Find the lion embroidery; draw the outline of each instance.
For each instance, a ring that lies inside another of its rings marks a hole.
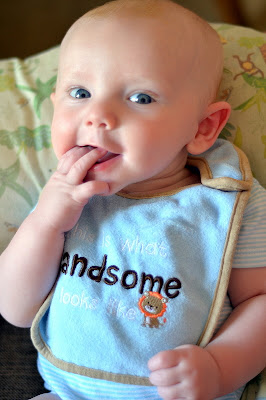
[[[166,304],[168,300],[160,294],[156,292],[150,292],[145,292],[143,296],[139,299],[138,305],[140,310],[144,315],[144,320],[142,326],[147,327],[154,328],[158,328],[163,325],[166,321],[166,319],[164,319],[162,324],[159,320],[159,317],[162,317],[166,310],[167,306]]]

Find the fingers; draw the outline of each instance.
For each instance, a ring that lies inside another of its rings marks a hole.
[[[83,147],[76,146],[65,153],[60,159],[57,168],[57,170],[63,174],[67,174],[69,171],[72,165],[81,157],[88,153],[93,149],[89,146]]]
[[[69,184],[76,185],[82,183],[89,169],[101,158],[106,154],[106,150],[98,148],[92,148],[89,146],[84,147],[80,147],[76,146],[63,155],[61,159],[58,164],[57,171],[67,176],[67,180]]]
[[[156,386],[170,386],[175,385],[179,383],[178,371],[178,367],[179,361],[178,352],[174,350],[170,350],[168,351],[163,351],[157,354],[149,360],[148,364],[149,370],[150,368],[151,373],[149,378],[151,383]]]
[[[78,203],[82,205],[85,205],[92,196],[97,195],[107,195],[109,191],[109,186],[106,182],[100,181],[89,181],[80,185],[76,186],[73,195],[73,199]]]
[[[168,386],[175,385],[179,383],[179,379],[178,379],[176,367],[171,367],[173,368],[163,369],[151,372],[150,376],[149,378],[151,383],[156,386]]]
[[[220,387],[221,387],[220,371],[215,361],[206,349],[201,348],[195,345],[183,345],[172,350],[160,352],[149,360],[148,365],[151,371],[150,378],[150,382],[157,387],[159,395],[165,400],[194,399],[213,399],[218,397]]]
[[[107,195],[109,192],[109,186],[106,182],[96,181],[84,181],[91,167],[101,158],[106,154],[106,150],[99,148],[94,148],[90,146],[82,147],[76,146],[64,154],[59,161],[56,174],[57,173],[60,179],[66,184],[67,184],[71,192],[72,199],[77,203],[84,206],[93,195]]]
[[[164,351],[160,352],[153,357],[148,361],[148,368],[152,371],[158,370],[159,369],[170,368],[176,366],[178,363],[178,351],[174,350],[167,350],[169,351]]]
[[[152,384],[157,387],[158,394],[165,400],[173,400],[188,399],[184,392],[182,378],[179,373],[179,358],[177,353],[174,349],[169,351],[164,351],[157,354],[151,359],[149,361],[148,365],[151,371],[149,379]]]

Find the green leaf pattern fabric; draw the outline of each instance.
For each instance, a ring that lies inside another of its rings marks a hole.
[[[57,74],[58,46],[45,52],[23,60],[15,58],[0,61],[0,110],[1,114],[0,125],[0,204],[1,208],[0,219],[0,252],[4,249],[14,234],[16,229],[25,217],[29,213],[36,203],[41,190],[55,168],[57,162],[51,147],[51,132],[50,128],[52,116],[52,105],[49,97],[55,88]]]
[[[232,107],[232,112],[228,123],[222,131],[220,136],[229,140],[244,150],[249,158],[254,176],[258,179],[263,186],[266,187],[266,80],[266,34],[247,28],[224,24],[212,24],[219,34],[224,47],[224,71],[223,78],[218,95],[218,99],[228,101]]]

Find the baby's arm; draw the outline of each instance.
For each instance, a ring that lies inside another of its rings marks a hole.
[[[159,394],[166,400],[184,399],[211,400],[234,391],[255,376],[265,367],[266,349],[265,329],[266,325],[265,313],[266,297],[265,282],[266,268],[233,269],[229,286],[229,295],[235,308],[230,316],[209,344],[204,349],[191,345],[181,346],[173,350],[158,353],[149,362],[149,367],[151,371],[150,381],[158,387]]]
[[[106,152],[97,148],[91,151],[87,148],[75,147],[65,154],[59,162],[57,170],[52,176],[43,190],[36,208],[25,220],[9,245],[0,258],[0,311],[5,318],[12,323],[19,326],[30,326],[36,313],[53,286],[57,275],[64,242],[64,233],[71,229],[77,222],[86,203],[94,194],[103,194],[108,192],[108,183],[96,181],[84,182],[87,172]]]

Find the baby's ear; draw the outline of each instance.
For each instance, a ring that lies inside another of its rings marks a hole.
[[[217,102],[209,105],[206,110],[204,117],[199,124],[197,133],[193,139],[186,145],[187,151],[191,154],[196,155],[202,153],[207,150],[213,145],[229,118],[231,110],[231,106],[226,102]]]

